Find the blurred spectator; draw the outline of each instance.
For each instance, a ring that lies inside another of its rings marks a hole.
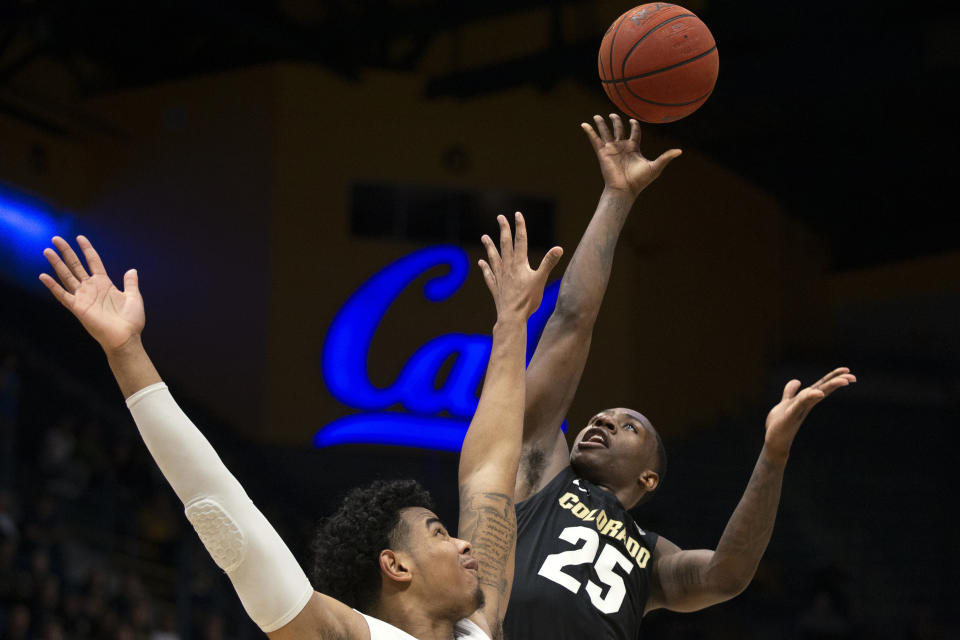
[[[87,462],[77,454],[78,432],[77,422],[74,416],[65,414],[46,432],[40,462],[41,468],[46,480],[46,486],[54,496],[61,500],[72,501],[85,491],[90,471]]]
[[[933,607],[928,604],[920,604],[914,608],[906,630],[904,634],[904,640],[944,640],[957,637],[941,623]]]
[[[149,640],[181,640],[177,630],[177,622],[176,617],[171,610],[165,609],[160,616],[160,620],[156,626],[156,628],[149,637]]]
[[[33,509],[29,511],[21,529],[23,542],[27,549],[44,549],[49,563],[55,563],[59,565],[59,553],[57,548],[63,537],[60,518],[55,501],[49,494],[45,493],[34,499]]]
[[[99,420],[91,419],[86,421],[80,431],[77,443],[76,452],[77,458],[83,461],[84,465],[88,470],[87,487],[93,491],[102,490],[106,486],[107,473],[110,463],[106,444],[108,436]]]
[[[15,354],[5,354],[0,361],[0,488],[8,487],[12,485],[15,469],[16,457],[15,453],[17,416],[20,399],[20,377],[18,372],[19,360]]]
[[[179,503],[175,505],[169,487],[163,486],[155,489],[151,500],[144,503],[138,514],[139,531],[142,538],[153,545],[157,554],[156,560],[169,562],[174,555],[176,544],[178,540],[182,515]]]
[[[57,476],[72,456],[76,443],[76,425],[75,420],[72,416],[64,414],[46,431],[40,462],[42,471],[49,476]]]
[[[65,631],[70,638],[90,638],[94,624],[87,614],[83,607],[83,600],[81,594],[74,590],[66,594],[63,598],[63,603],[61,609],[65,626]]]
[[[13,493],[9,489],[0,488],[0,540],[7,538],[15,538],[20,534],[17,525],[17,520],[16,507]]]
[[[5,640],[25,640],[30,637],[31,617],[29,609],[24,604],[16,604],[12,608],[8,616],[4,630],[4,636]]]
[[[42,623],[42,626],[38,640],[64,640],[66,638],[62,624],[59,619],[48,619]]]
[[[181,540],[184,527],[182,509],[137,436],[136,428],[125,414],[99,413],[99,402],[116,404],[115,396],[79,403],[77,389],[84,387],[72,371],[37,370],[22,363],[57,361],[42,354],[29,358],[0,352],[0,639],[61,640],[107,640],[119,637],[140,640],[172,640],[204,638],[242,637],[237,628],[256,629],[242,614],[232,589],[194,538],[193,545],[200,578],[195,584],[190,578],[195,568]]]
[[[205,622],[201,636],[202,640],[223,640],[226,638],[225,631],[225,623],[223,618],[220,614],[212,613],[206,617]]]
[[[798,622],[798,629],[801,640],[842,640],[855,638],[853,627],[849,615],[849,605],[844,586],[846,580],[844,572],[836,566],[829,566],[815,573],[811,599],[801,613]]]

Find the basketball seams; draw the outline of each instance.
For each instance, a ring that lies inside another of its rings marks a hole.
[[[625,73],[625,69],[627,62],[634,51],[642,42],[658,29],[665,25],[681,18],[688,17],[698,18],[697,16],[691,13],[683,14],[671,17],[651,28],[642,36],[636,41],[623,57],[623,60],[621,66],[621,78]],[[612,67],[611,69],[611,77],[613,76]]]
[[[644,5],[623,13],[606,31],[598,56],[601,85],[608,98],[622,111],[645,122],[656,123],[669,122],[685,117],[701,106],[714,91],[717,73],[718,47],[710,31],[696,15],[682,6],[656,3],[657,11],[647,14],[644,20],[633,19],[643,17],[639,10],[655,5]],[[689,33],[692,38],[688,43],[686,34],[677,42],[674,33]],[[616,60],[620,61],[620,78],[615,77]],[[688,55],[686,59],[677,61],[677,54]],[[631,66],[632,75],[627,75],[626,66]],[[698,93],[703,94],[691,100]]]
[[[625,12],[620,18],[611,36],[610,43],[609,53],[608,57],[610,78],[614,76],[614,70],[613,62],[615,41],[620,29],[624,22],[628,17],[629,12]],[[614,100],[612,95],[608,92],[608,94],[615,103],[623,110],[635,116],[632,110],[629,109],[626,102],[620,94],[618,85],[612,85],[618,100]]]
[[[713,85],[701,96],[688,101],[678,102],[661,102],[642,97],[631,87],[628,81],[623,81],[624,87],[631,97],[642,102],[656,106],[674,108],[687,107],[706,100],[712,93],[715,88]],[[705,60],[702,56],[699,60],[693,60],[689,62],[697,62],[701,60],[705,62],[709,61],[709,57]],[[716,52],[712,52],[715,57]]]
[[[629,86],[626,86],[627,91],[631,94],[631,96],[645,103],[657,106],[668,107],[682,107],[691,105],[705,100],[712,94],[713,90],[712,88],[704,95],[691,101],[679,103],[666,103],[653,101],[642,97],[632,91]]]
[[[697,60],[707,56],[718,49],[715,43],[711,48],[703,52],[685,60],[676,63],[656,70],[629,77],[624,77],[617,79],[605,80],[601,78],[601,84],[613,83],[626,82],[643,78],[667,71]]]

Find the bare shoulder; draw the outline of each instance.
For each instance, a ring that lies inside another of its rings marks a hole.
[[[266,635],[273,640],[370,640],[369,627],[361,614],[334,598],[315,592],[305,608],[289,623]]]
[[[655,565],[659,561],[681,551],[680,547],[663,536],[658,536],[652,556]]]

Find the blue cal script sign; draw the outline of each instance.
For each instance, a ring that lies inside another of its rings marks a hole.
[[[467,252],[456,246],[435,246],[417,251],[392,263],[374,275],[353,294],[338,312],[328,331],[322,354],[322,373],[328,389],[338,401],[365,412],[339,419],[320,429],[313,438],[314,446],[323,447],[344,444],[379,444],[459,451],[470,419],[477,407],[479,387],[491,350],[491,336],[453,333],[431,339],[412,354],[395,381],[389,387],[379,388],[371,383],[367,369],[371,341],[385,313],[398,296],[418,277],[438,267],[446,268],[425,282],[423,291],[426,298],[435,303],[447,300],[459,289],[472,269]],[[528,322],[527,361],[530,357],[555,305],[559,284],[558,280],[546,288],[542,304]],[[454,358],[452,367],[441,388],[434,387],[439,370],[449,358]],[[408,413],[384,410],[399,403]]]

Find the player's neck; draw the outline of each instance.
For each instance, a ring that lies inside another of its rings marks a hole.
[[[632,488],[622,488],[618,489],[609,485],[598,483],[593,483],[598,487],[613,495],[625,509],[629,510],[639,502],[639,498],[635,494]]]
[[[430,606],[416,601],[407,594],[397,595],[382,602],[371,615],[400,629],[419,640],[452,640],[454,636],[454,627],[457,620],[450,620],[437,616],[431,612]]]

